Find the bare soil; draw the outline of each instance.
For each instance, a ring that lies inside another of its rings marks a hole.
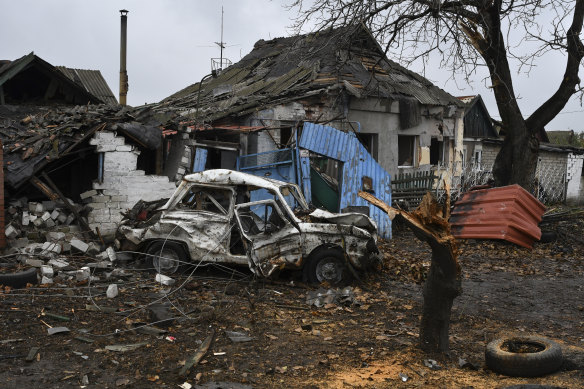
[[[569,388],[584,387],[584,244],[563,234],[556,242],[545,244],[537,243],[532,251],[503,242],[483,241],[462,241],[460,261],[463,271],[463,294],[455,300],[451,323],[451,353],[445,356],[423,354],[417,346],[423,279],[429,266],[430,250],[410,233],[395,227],[394,239],[380,243],[384,258],[383,268],[366,275],[353,285],[354,303],[331,303],[319,308],[306,304],[307,293],[318,288],[302,284],[298,273],[283,273],[277,281],[256,279],[245,269],[221,269],[211,266],[177,277],[177,284],[170,289],[154,282],[154,275],[131,263],[128,275],[105,280],[105,272],[95,274],[102,280],[89,283],[57,283],[47,286],[12,290],[5,288],[0,296],[0,388],[120,388],[176,388],[188,381],[193,387],[286,388],[392,388],[396,387],[461,388],[501,388],[512,385],[534,383]],[[511,378],[491,372],[484,364],[484,350],[488,341],[505,334],[534,334],[549,337],[562,345],[565,361],[559,372],[540,378]],[[168,332],[162,334],[146,334],[137,328],[157,320],[147,305],[157,302],[169,304],[169,312],[174,319],[170,326],[156,325]],[[184,376],[179,375],[180,369],[212,332],[213,342],[201,361]],[[235,343],[224,332],[235,331],[249,335],[251,341]],[[104,295],[107,285],[118,282],[119,295],[111,300]],[[48,336],[48,328],[66,326],[71,331]],[[107,350],[114,345],[135,345],[135,350],[123,351]],[[94,259],[70,257],[71,263],[79,267]],[[436,360],[440,370],[433,370],[423,363],[428,358]],[[577,221],[571,231],[581,237],[582,221]],[[40,348],[30,362],[25,360],[32,347]],[[98,311],[96,306],[107,307],[108,311]]]

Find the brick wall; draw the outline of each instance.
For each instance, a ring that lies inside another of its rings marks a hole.
[[[93,183],[93,190],[81,195],[93,209],[88,216],[88,222],[93,231],[97,226],[103,235],[113,234],[122,218],[121,212],[127,210],[140,200],[150,201],[171,196],[176,188],[175,183],[170,181],[167,176],[145,175],[144,170],[137,170],[137,159],[140,153],[134,146],[125,144],[125,138],[117,136],[112,132],[97,132],[89,143],[96,146],[96,152],[103,152],[103,183]]]

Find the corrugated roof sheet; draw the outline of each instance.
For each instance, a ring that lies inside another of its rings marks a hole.
[[[545,206],[519,185],[511,185],[503,187],[473,191],[464,194],[462,198],[457,201],[451,215],[450,221],[452,234],[457,238],[498,239],[503,239],[531,249],[533,242],[540,239],[541,235],[539,224],[545,211]]]
[[[82,86],[90,93],[101,100],[103,103],[110,104],[119,104],[116,98],[99,70],[74,69],[61,66],[56,66],[56,68],[66,75],[69,79]]]
[[[321,155],[343,162],[342,177],[339,187],[340,203],[339,209],[343,209],[349,206],[365,206],[369,207],[370,217],[377,223],[379,235],[385,238],[391,238],[391,221],[387,213],[374,206],[359,196],[358,192],[362,189],[362,178],[366,176],[372,178],[373,193],[376,197],[391,205],[391,177],[373,158],[359,141],[353,133],[345,133],[332,127],[305,122],[299,142],[300,147]],[[307,174],[303,169],[303,175]]]
[[[462,106],[462,102],[431,83],[425,78],[388,59],[369,31],[363,26],[359,26],[285,38],[278,38],[268,41],[261,40],[256,43],[253,50],[240,61],[221,72],[214,78],[187,87],[163,100],[158,106],[165,109],[170,106],[191,114],[196,110],[199,121],[210,121],[228,117],[243,116],[254,110],[285,103],[305,97],[321,94],[337,94],[346,89],[353,95],[360,97],[377,97],[397,100],[404,97],[413,98],[425,105],[445,106],[449,105]]]

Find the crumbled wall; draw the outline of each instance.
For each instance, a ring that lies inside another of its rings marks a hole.
[[[93,231],[97,226],[103,235],[113,234],[122,218],[121,212],[131,208],[138,200],[150,201],[171,196],[176,188],[175,183],[170,181],[167,176],[145,175],[144,170],[136,170],[138,157],[140,153],[134,146],[125,144],[125,137],[117,136],[112,132],[98,132],[90,141],[90,145],[96,145],[96,152],[104,154],[103,165],[103,183],[94,182],[93,190],[81,194],[82,199],[86,200],[93,209],[88,216],[88,222]]]

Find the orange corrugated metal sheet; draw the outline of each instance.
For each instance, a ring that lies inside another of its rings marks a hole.
[[[456,238],[501,239],[509,241],[524,247],[531,248],[534,241],[539,240],[542,234],[538,225],[545,211],[545,206],[527,191],[518,185],[502,187],[472,191],[465,194],[456,203],[451,215],[450,221],[452,233]]]

